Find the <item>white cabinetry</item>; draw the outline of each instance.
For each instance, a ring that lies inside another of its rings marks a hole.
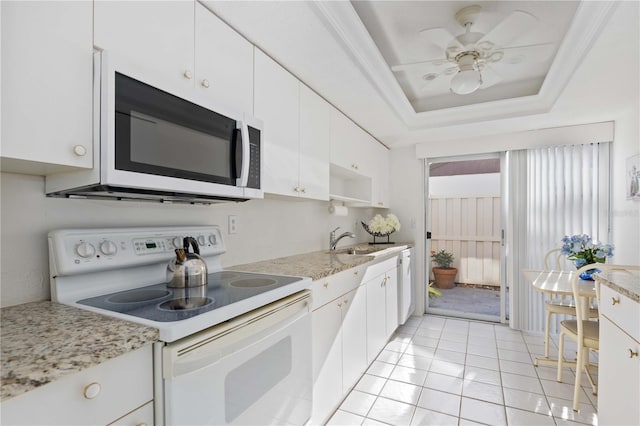
[[[152,347],[149,345],[88,369],[53,382],[26,393],[2,402],[2,423],[14,425],[71,425],[108,424],[113,423],[127,425],[153,424],[153,390]]]
[[[126,58],[135,64],[155,81],[163,82],[163,89],[180,94],[195,87],[199,94],[224,108],[244,112],[251,112],[253,107],[253,46],[246,40],[201,4],[193,1],[175,1],[155,2],[133,1],[124,2],[114,1],[98,1],[95,7],[95,46]]]
[[[375,167],[372,178],[372,206],[379,208],[389,208],[390,206],[389,182],[390,178],[390,155],[388,149],[373,139],[370,145],[371,158],[375,164]]]
[[[96,1],[94,17],[94,42],[95,46],[123,57],[144,67],[145,74],[153,76],[153,80],[165,82],[164,90],[178,91],[182,88],[193,87],[194,71],[194,1],[168,1],[156,2],[134,1]]]
[[[598,382],[598,420],[600,424],[609,425],[635,425],[640,424],[640,384],[640,307],[638,303],[627,297],[616,292],[608,287],[602,286],[600,308],[602,317],[600,323],[600,340]]]
[[[339,295],[323,305],[314,309],[312,313],[312,330],[313,336],[312,347],[313,369],[313,412],[310,424],[322,424],[356,382],[367,367],[366,352],[366,288],[360,284],[363,267],[354,268],[315,282],[313,286],[313,306],[315,307],[339,293]]]
[[[367,291],[367,362],[371,363],[377,356],[398,326],[398,301],[397,278],[397,257],[393,257],[370,267],[365,276]]]
[[[3,171],[40,174],[67,171],[71,168],[92,168],[92,73],[93,67],[92,26],[93,2],[34,2],[4,1],[0,3],[1,13],[2,96],[1,153]]]
[[[253,45],[227,25],[200,3],[196,3],[195,16],[195,66],[196,86],[208,92],[207,96],[216,102],[241,112],[253,113]]]
[[[255,82],[254,115],[264,122],[264,191],[271,194],[328,200],[329,170],[329,150],[328,146],[329,132],[329,105],[264,53],[255,49]]]

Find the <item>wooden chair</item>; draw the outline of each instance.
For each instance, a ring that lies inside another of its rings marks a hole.
[[[578,412],[580,390],[581,390],[582,371],[585,370],[589,381],[592,387],[593,395],[597,395],[597,387],[589,370],[589,350],[599,350],[599,322],[584,317],[584,310],[578,307],[575,311],[576,316],[576,320],[566,320],[561,322],[560,327],[557,381],[562,383],[564,338],[566,335],[577,343],[577,355],[574,388],[573,410]],[[623,270],[637,270],[637,266],[614,265],[600,264],[596,264],[586,265],[580,268],[572,279],[572,287],[576,304],[584,297],[579,296],[578,284],[581,272],[596,268],[602,271]],[[599,285],[596,285],[596,291],[597,299],[599,299]],[[583,303],[588,303],[588,301],[583,301]]]
[[[545,297],[545,311],[546,315],[545,320],[545,358],[549,358],[550,323],[552,314],[559,314],[571,316],[576,316],[575,303],[573,297],[568,296],[553,295],[549,293]],[[557,248],[547,252],[544,258],[544,271],[555,270],[562,270],[561,259],[565,258],[561,253],[561,249]],[[589,308],[589,318],[598,318],[598,308]],[[551,265],[553,259],[553,270]]]

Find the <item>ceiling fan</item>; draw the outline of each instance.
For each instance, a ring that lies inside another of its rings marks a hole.
[[[426,82],[422,89],[427,89],[444,80],[450,80],[450,91],[462,95],[473,93],[480,88],[487,88],[501,81],[502,77],[491,65],[497,63],[516,65],[525,62],[543,61],[548,58],[553,50],[553,43],[546,43],[518,46],[511,46],[512,42],[535,26],[537,19],[534,15],[518,10],[514,11],[486,34],[470,31],[483,9],[478,5],[472,5],[459,10],[455,15],[455,19],[466,31],[456,37],[444,28],[428,28],[420,32],[430,43],[444,50],[442,57],[423,61],[392,66],[392,72],[400,72],[418,67],[426,73],[421,78]]]

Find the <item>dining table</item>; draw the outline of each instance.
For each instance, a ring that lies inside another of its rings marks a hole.
[[[573,297],[572,280],[578,275],[577,271],[537,270],[523,269],[522,272],[526,280],[530,282],[535,290],[552,297],[563,296],[569,296]],[[596,282],[589,280],[578,279],[578,288],[579,300],[575,301],[577,309],[581,309],[584,318],[588,318],[589,304],[589,300],[597,298]],[[548,365],[556,367],[559,360],[545,357],[539,357],[534,360],[534,366],[543,365]],[[575,365],[575,361],[566,361],[562,363],[568,366]]]

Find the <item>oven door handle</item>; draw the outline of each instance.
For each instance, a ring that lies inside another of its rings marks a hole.
[[[230,329],[225,329],[222,333],[214,332],[209,336],[200,336],[200,344],[192,343],[187,347],[179,347],[170,349],[165,346],[165,358],[163,375],[165,379],[170,379],[191,373],[210,366],[233,354],[261,343],[291,326],[298,321],[309,316],[309,299],[307,297],[292,304],[239,325]],[[253,333],[249,327],[257,329]]]

